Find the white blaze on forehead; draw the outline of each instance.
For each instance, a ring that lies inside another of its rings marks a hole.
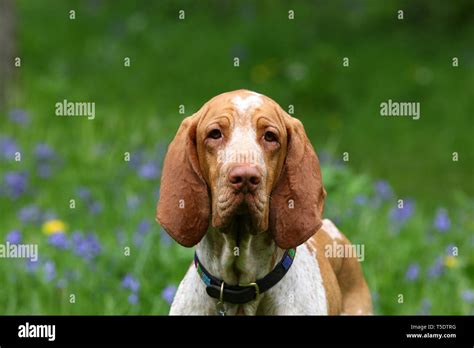
[[[257,142],[255,129],[250,125],[248,126],[236,126],[231,133],[230,140],[226,146],[224,152],[225,152],[224,161],[226,163],[257,164],[264,165],[263,153],[261,148]]]
[[[234,121],[234,126],[230,135],[230,139],[224,150],[224,155],[223,159],[224,163],[258,164],[262,165],[262,169],[265,173],[265,166],[262,149],[257,142],[256,130],[252,124],[251,119],[252,114],[250,111],[263,103],[261,95],[253,92],[250,92],[243,97],[239,96],[234,97],[232,101],[238,112],[238,120]]]
[[[342,240],[343,238],[341,233],[337,228],[332,222],[332,221],[328,219],[324,219],[323,222],[322,229],[324,229],[333,240],[337,239]]]
[[[245,113],[247,110],[260,106],[262,103],[261,95],[257,93],[252,92],[252,93],[242,98],[241,96],[237,96],[232,99],[232,103],[233,103],[240,113]]]

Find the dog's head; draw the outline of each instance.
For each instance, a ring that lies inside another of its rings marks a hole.
[[[187,247],[195,245],[203,238],[210,224],[223,230],[238,216],[249,217],[254,233],[269,231],[280,248],[290,248],[302,244],[320,228],[325,195],[318,159],[300,121],[287,114],[276,102],[265,96],[245,90],[240,90],[219,95],[210,100],[196,113],[183,121],[174,139],[169,146],[164,163],[157,214],[157,220],[177,242]]]

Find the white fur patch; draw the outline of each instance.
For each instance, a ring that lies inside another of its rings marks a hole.
[[[262,104],[262,100],[259,94],[255,93],[253,93],[243,98],[241,96],[237,96],[232,99],[232,102],[241,114],[245,113],[248,109],[251,109],[259,106]]]
[[[234,129],[231,135],[231,139],[225,148],[223,162],[225,164],[229,163],[252,164],[260,164],[265,172],[266,170],[262,150],[257,143],[255,130],[251,127],[243,127],[239,126]]]
[[[322,228],[327,232],[330,237],[334,240],[336,239],[343,240],[343,237],[341,233],[337,228],[332,222],[332,221],[328,219],[324,219],[323,222]]]

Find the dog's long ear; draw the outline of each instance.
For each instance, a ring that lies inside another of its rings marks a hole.
[[[306,134],[302,123],[297,119],[292,117],[279,108],[286,125],[288,137],[287,156],[279,179],[272,193],[270,202],[269,229],[277,245],[284,249],[293,248],[303,243],[315,233],[322,226],[322,216],[326,192],[323,186],[319,162],[316,154]]]
[[[206,233],[209,224],[210,208],[210,202],[206,184],[200,171],[196,145],[196,128],[201,115],[201,111],[184,119],[174,139],[170,144],[164,162],[160,190],[160,196],[156,213],[157,220],[173,239],[183,246],[190,247],[198,243]]]

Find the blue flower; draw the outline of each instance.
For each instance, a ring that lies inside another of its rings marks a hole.
[[[94,215],[101,213],[103,209],[102,203],[101,203],[98,201],[94,201],[90,203],[88,207],[89,208],[89,212]]]
[[[165,287],[162,292],[161,295],[164,300],[169,304],[171,304],[172,303],[177,290],[176,286],[172,285],[168,285],[170,286]]]
[[[387,200],[393,197],[393,191],[390,185],[387,181],[381,180],[377,180],[374,185],[376,194],[379,199],[383,200]]]
[[[153,162],[148,162],[143,164],[138,168],[138,172],[139,176],[145,179],[154,179],[158,177],[160,173],[160,170],[157,164]]]
[[[435,278],[439,277],[443,273],[444,269],[443,256],[442,258],[441,256],[436,259],[434,264],[428,269],[428,277],[432,279]]]
[[[5,240],[11,244],[20,244],[22,239],[22,237],[21,232],[17,231],[18,230],[14,230],[9,233],[8,233]]]
[[[117,229],[115,234],[117,239],[117,242],[121,245],[123,245],[125,242],[125,233],[123,229],[119,228],[120,229]]]
[[[122,287],[126,289],[129,289],[134,293],[138,292],[140,285],[139,281],[130,274],[126,274],[122,280]]]
[[[429,315],[431,311],[432,304],[430,300],[426,298],[425,298],[422,300],[421,307],[419,314],[424,315]]]
[[[458,256],[453,254],[455,254],[455,248],[458,248],[454,245],[453,244],[449,244],[446,248],[446,254],[449,256]]]
[[[128,297],[128,302],[133,305],[134,305],[138,303],[138,295],[135,293],[131,293]]]
[[[65,288],[67,284],[67,280],[63,278],[62,278],[58,280],[56,284],[56,287],[62,289],[60,288]]]
[[[20,150],[15,141],[11,138],[5,137],[1,137],[0,140],[0,156],[4,158],[5,159],[13,159],[16,152],[20,152]]]
[[[55,151],[48,145],[43,143],[38,143],[40,144],[37,144],[34,151],[37,159],[40,161],[48,161],[53,159],[57,156],[56,155]]]
[[[365,205],[367,202],[368,201],[367,196],[363,195],[357,195],[356,197],[355,195],[354,202],[358,205]]]
[[[78,187],[76,190],[77,193],[81,199],[85,201],[89,201],[91,198],[91,193],[90,189],[89,189],[85,187]]]
[[[38,176],[42,178],[49,178],[52,174],[52,170],[51,165],[50,165],[47,163],[42,163],[38,165],[37,170]]]
[[[139,224],[137,228],[137,233],[142,234],[147,234],[151,226],[151,225],[150,221],[146,219],[142,219]]]
[[[32,261],[31,259],[27,259],[26,262],[26,270],[28,273],[32,273],[36,272],[36,271],[40,265],[40,262],[38,258],[36,261]]]
[[[413,214],[414,212],[414,203],[412,200],[408,199],[406,200],[405,200],[402,208],[397,207],[399,206],[393,207],[390,211],[390,218],[392,222],[392,223],[400,225],[404,224]]]
[[[473,303],[474,301],[474,291],[467,289],[469,290],[464,290],[461,295],[462,299],[466,302],[469,303]]]
[[[133,237],[134,243],[138,246],[142,245],[144,238],[144,236],[148,233],[151,226],[151,224],[148,220],[144,219],[142,220],[141,220],[137,228],[137,230]]]
[[[138,206],[140,203],[140,199],[138,196],[132,195],[134,196],[127,196],[127,208],[130,210],[135,210]]]
[[[420,271],[420,265],[417,263],[414,263],[410,264],[407,270],[405,275],[405,279],[409,281],[414,281],[417,279],[418,279]]]
[[[41,213],[39,209],[36,205],[31,204],[21,208],[17,215],[18,219],[23,223],[39,223],[41,219]]]
[[[442,232],[446,232],[451,226],[451,222],[448,215],[447,210],[443,208],[439,208],[441,209],[438,209],[434,220],[434,226],[438,231]]]
[[[59,249],[68,249],[70,245],[70,244],[67,237],[64,233],[55,233],[48,236],[48,243],[53,246]]]
[[[18,108],[10,110],[10,111],[8,115],[10,120],[16,123],[21,124],[28,124],[29,122],[29,117],[27,112],[21,109],[16,109]]]
[[[101,246],[99,240],[94,234],[90,233],[85,236],[78,232],[74,232],[72,236],[72,241],[74,249],[75,254],[79,256],[88,261],[90,261],[100,254],[101,250]]]
[[[53,280],[56,276],[56,267],[54,262],[52,261],[46,261],[43,266],[43,268],[46,280],[49,281]]]
[[[6,186],[7,191],[10,197],[15,198],[19,197],[26,191],[28,184],[28,174],[25,172],[7,172],[4,177],[4,181]]]

